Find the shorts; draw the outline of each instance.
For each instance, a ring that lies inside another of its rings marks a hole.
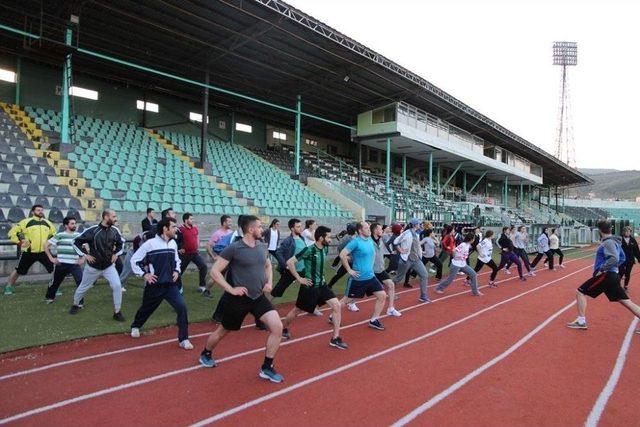
[[[379,273],[375,273],[375,276],[377,280],[381,283],[382,283],[386,280],[391,280],[391,278],[389,274],[385,271],[383,271]]]
[[[629,298],[623,288],[621,287],[618,273],[612,272],[605,273],[595,276],[586,281],[583,285],[578,288],[578,291],[585,295],[595,298],[604,292],[610,302],[615,302],[629,299]]]
[[[45,268],[48,273],[52,273],[54,268],[53,264],[44,252],[35,253],[27,252],[22,252],[19,259],[18,264],[15,269],[19,275],[26,275],[33,264],[37,262],[41,263]]]
[[[296,307],[308,313],[314,313],[316,306],[322,306],[328,301],[337,297],[328,286],[312,287],[301,285],[298,294],[296,302]]]
[[[260,319],[264,314],[274,309],[270,301],[263,295],[254,300],[246,296],[235,296],[227,293],[228,296],[224,306],[221,325],[227,330],[232,331],[236,331],[240,329],[247,314],[252,313],[256,319]]]
[[[347,295],[350,298],[363,298],[366,294],[366,296],[370,296],[379,291],[383,291],[383,286],[377,278],[373,276],[373,278],[365,280],[358,280],[350,279],[347,286],[348,286]]]

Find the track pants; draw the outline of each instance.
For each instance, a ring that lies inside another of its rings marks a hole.
[[[208,268],[206,262],[198,252],[193,253],[185,254],[180,256],[181,264],[181,276],[185,272],[190,263],[193,262],[197,266],[199,273],[199,287],[203,288],[206,287],[206,277]]]
[[[420,298],[424,299],[428,299],[428,273],[423,263],[419,260],[414,260],[408,259],[405,261],[400,259],[396,273],[393,279],[393,283],[398,283],[402,281],[411,269],[415,271],[420,278]]]
[[[129,250],[126,255],[125,258],[122,271],[119,276],[121,284],[124,285],[128,279],[133,273],[131,266],[131,262],[130,262],[132,257],[135,252],[133,250]]]
[[[635,263],[627,261],[621,266],[620,271],[620,279],[624,278],[624,287],[627,288],[629,284],[634,264]]]
[[[554,265],[553,254],[553,253],[550,249],[548,252],[542,253],[538,253],[535,258],[531,264],[531,268],[535,268],[541,259],[545,256],[547,257],[548,265],[550,270],[553,270]]]
[[[168,302],[177,313],[178,337],[179,342],[188,339],[188,323],[187,308],[183,296],[179,293],[179,288],[177,284],[172,283],[170,284],[146,284],[144,290],[142,304],[136,313],[135,318],[131,326],[133,328],[141,328],[164,300]]]
[[[498,266],[495,263],[493,259],[490,260],[486,263],[478,259],[475,266],[474,271],[477,273],[486,265],[491,268],[492,272],[490,276],[490,280],[491,282],[495,281],[495,279],[499,270]]]
[[[503,251],[501,255],[501,262],[497,269],[501,269],[507,265],[507,264],[512,263],[516,265],[518,273],[521,278],[523,277],[522,265],[518,256],[514,252],[506,251],[508,252]]]
[[[477,273],[470,266],[466,265],[462,267],[457,266],[452,264],[450,268],[450,272],[448,277],[443,281],[441,281],[437,288],[439,290],[443,290],[447,288],[453,281],[458,273],[458,272],[462,272],[467,274],[470,279],[472,292],[474,295],[478,295],[477,278]]]
[[[62,263],[54,265],[53,277],[47,289],[46,295],[46,299],[55,299],[58,290],[62,282],[68,275],[72,275],[76,283],[76,286],[79,286],[82,280],[82,271],[81,267],[77,264],[71,264]]]
[[[114,308],[116,313],[120,311],[122,302],[122,291],[121,284],[118,273],[114,264],[103,270],[96,269],[87,264],[86,263],[82,275],[82,280],[75,292],[74,297],[74,305],[78,305],[84,296],[100,277],[104,277],[108,281],[112,291]]]

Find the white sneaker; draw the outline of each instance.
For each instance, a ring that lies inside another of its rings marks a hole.
[[[316,306],[316,310],[315,308],[313,315],[316,316],[320,317],[324,315],[323,314]]]
[[[536,275],[536,274],[533,270],[531,271],[527,274],[531,277],[535,277]]]
[[[509,270],[505,269],[504,268],[504,273],[508,275],[511,275],[512,274]]]
[[[429,269],[429,271],[430,273],[435,274],[436,272],[436,270],[434,269]]]
[[[560,264],[559,267],[563,269],[565,269],[565,265],[564,264]]]
[[[139,338],[140,336],[140,332],[139,328],[132,328],[130,334],[132,338]]]
[[[127,291],[127,290],[123,285],[121,288],[121,292],[124,293],[128,292]]]
[[[179,344],[180,347],[186,350],[192,350],[194,347],[188,339],[182,340]]]
[[[391,308],[387,310],[386,314],[390,316],[397,317],[401,317],[402,315],[403,314],[394,308]]]
[[[201,293],[203,293],[206,289],[206,287],[203,287],[199,286],[198,288],[198,292]]]
[[[360,311],[356,304],[357,303],[349,303],[347,306],[348,310],[352,312],[356,312]]]

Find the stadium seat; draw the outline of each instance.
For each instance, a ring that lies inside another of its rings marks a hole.
[[[52,207],[49,212],[48,218],[50,222],[56,223],[60,223],[63,221],[64,217],[62,212],[59,208],[55,207]]]
[[[14,204],[9,194],[5,193],[1,194],[0,195],[0,207],[10,207],[14,206]]]
[[[8,240],[9,238],[8,234],[11,228],[11,225],[6,223],[0,223],[0,240]]]
[[[71,208],[70,208],[67,213],[67,216],[75,218],[78,221],[76,222],[81,222],[83,221],[80,213],[77,209]]]
[[[8,216],[7,214],[7,219],[10,223],[14,223],[14,224],[20,221],[25,218],[25,214],[23,210],[23,209],[13,206],[9,211]]]

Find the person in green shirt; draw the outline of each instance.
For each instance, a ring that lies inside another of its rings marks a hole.
[[[287,339],[291,338],[288,328],[297,316],[304,311],[312,315],[316,307],[326,304],[332,309],[333,334],[329,344],[339,349],[348,349],[347,344],[343,342],[340,336],[341,310],[341,304],[333,292],[327,285],[324,278],[325,252],[331,242],[331,229],[324,226],[318,226],[314,235],[315,241],[313,245],[304,248],[298,252],[286,262],[287,268],[300,284],[296,305],[286,316],[283,321],[283,338]],[[304,263],[304,278],[299,274],[297,266],[299,262]]]
[[[81,234],[76,231],[77,227],[77,220],[73,217],[65,217],[63,220],[64,231],[56,233],[45,245],[44,250],[48,258],[54,266],[53,277],[46,291],[45,300],[47,304],[54,303],[56,295],[59,295],[58,290],[63,280],[68,276],[72,276],[77,286],[79,286],[82,280],[82,269],[85,259],[76,253],[73,243],[75,239]],[[52,254],[51,248],[56,249],[56,256]]]

